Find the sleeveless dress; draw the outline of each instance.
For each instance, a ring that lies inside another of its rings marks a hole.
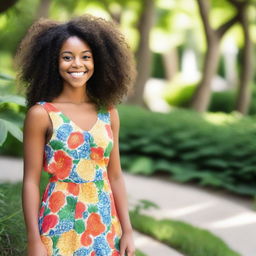
[[[48,113],[52,123],[53,131],[51,138],[44,148],[43,168],[49,175],[49,182],[46,187],[42,199],[39,214],[38,223],[42,242],[43,242],[47,249],[48,255],[53,256],[120,256],[119,245],[122,232],[120,222],[116,210],[113,196],[107,174],[107,168],[111,151],[113,147],[113,136],[110,124],[110,114],[108,110],[104,109],[100,109],[97,113],[97,121],[89,131],[83,130],[50,102],[40,101],[36,104],[40,104]]]

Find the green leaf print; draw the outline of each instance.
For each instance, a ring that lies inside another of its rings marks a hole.
[[[50,212],[50,210],[47,206],[44,211],[44,216],[48,215]]]
[[[80,160],[78,159],[74,160],[73,159],[73,164],[78,164]]]
[[[63,122],[68,123],[69,121],[69,120],[65,115],[61,113],[60,116],[63,120]]]
[[[120,247],[120,242],[119,244],[120,238],[116,237],[114,242],[115,246],[116,249],[119,250],[120,250],[119,245]]]
[[[74,209],[75,210],[77,199],[76,199],[72,196],[67,196],[66,201],[67,199],[67,203],[70,208],[70,209]]]
[[[72,211],[72,208],[71,210],[69,205],[67,205],[61,209],[58,213],[59,218],[60,220],[67,219],[71,219],[72,221],[74,214]]]
[[[75,222],[74,227],[75,231],[79,234],[81,234],[85,229],[84,221],[82,220],[78,220],[76,221]]]
[[[53,236],[51,237],[53,244],[53,248],[56,248],[57,243],[59,238],[59,236]]]
[[[98,208],[97,205],[89,205],[88,210],[89,213],[96,212],[98,212]]]
[[[64,143],[59,140],[53,140],[50,142],[50,146],[54,149],[52,150],[56,150],[63,149]]]
[[[67,205],[65,206],[60,210],[58,214],[60,219],[60,220],[67,219],[72,219],[74,218],[76,203],[76,199],[71,196],[69,196],[65,199],[67,200]]]
[[[98,189],[101,190],[102,190],[102,189],[104,185],[104,181],[100,180],[99,181],[95,181],[95,183]]]
[[[106,157],[109,157],[112,149],[113,143],[111,142],[110,141],[104,153],[105,158]]]

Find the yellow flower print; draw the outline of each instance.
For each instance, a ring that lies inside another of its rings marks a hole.
[[[103,121],[99,120],[99,121],[92,131],[91,130],[92,137],[93,135],[94,140],[98,147],[106,148],[109,142],[109,139],[108,134],[105,128],[105,123]]]
[[[41,235],[41,238],[42,242],[45,246],[47,251],[47,255],[52,255],[53,253],[52,249],[53,247],[53,243],[51,238],[46,236]]]
[[[95,173],[95,165],[94,161],[87,159],[81,159],[78,164],[77,167],[77,172],[80,177],[84,179],[89,181],[94,179]]]
[[[78,197],[78,201],[80,201],[84,203],[97,203],[98,201],[98,196],[97,189],[95,183],[91,182],[86,182],[88,183],[82,183],[81,185],[80,192]]]
[[[53,127],[59,127],[62,123],[63,125],[63,120],[60,116],[60,115],[54,112],[50,112],[49,114],[51,117]]]
[[[63,192],[67,191],[67,189],[68,183],[64,182],[56,182],[55,192],[56,191],[65,191]]]
[[[59,249],[59,251],[60,255],[71,256],[73,256],[74,251],[75,251],[79,248],[80,244],[80,240],[79,236],[74,230],[70,230],[70,231],[63,233],[60,237],[58,241],[57,246]]]
[[[116,232],[117,236],[121,237],[122,233],[122,231],[120,222],[116,216],[115,216],[113,217],[112,218],[112,225],[113,223],[115,230],[115,234]]]

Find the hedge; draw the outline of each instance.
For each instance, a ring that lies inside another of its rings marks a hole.
[[[168,114],[152,112],[136,106],[128,106],[122,105],[118,107],[121,125],[120,132],[120,142],[121,164],[124,169],[132,173],[150,175],[157,172],[164,172],[168,174],[174,179],[181,182],[195,181],[202,185],[224,188],[237,193],[247,195],[256,195],[256,188],[255,184],[256,176],[256,160],[255,156],[256,148],[256,127],[254,118],[244,117],[234,113],[232,115],[218,114],[200,114],[193,111],[185,110],[175,110]]]

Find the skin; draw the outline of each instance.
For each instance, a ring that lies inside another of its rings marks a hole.
[[[34,105],[28,111],[24,123],[24,141],[23,145],[24,149],[24,171],[22,195],[22,199],[24,216],[27,229],[28,247],[28,256],[47,256],[47,252],[45,247],[41,240],[38,227],[38,214],[41,200],[39,191],[40,179],[43,163],[44,146],[51,135],[52,125],[47,113],[40,105]],[[86,94],[86,83],[93,74],[94,66],[92,53],[88,44],[76,37],[71,37],[64,42],[60,51],[59,64],[59,70],[60,74],[63,79],[63,89],[61,93],[52,103],[68,116],[73,116],[72,120],[84,130],[89,130],[95,122],[96,110],[96,106],[91,102]],[[132,229],[128,212],[128,205],[125,184],[121,169],[119,147],[119,132],[120,122],[118,112],[115,107],[110,108],[111,122],[111,126],[113,133],[114,145],[111,153],[107,171],[123,233],[120,242],[120,256],[135,256],[135,248],[132,233]],[[81,76],[77,77],[71,72],[81,72],[86,72]],[[85,118],[84,112],[87,113]]]

